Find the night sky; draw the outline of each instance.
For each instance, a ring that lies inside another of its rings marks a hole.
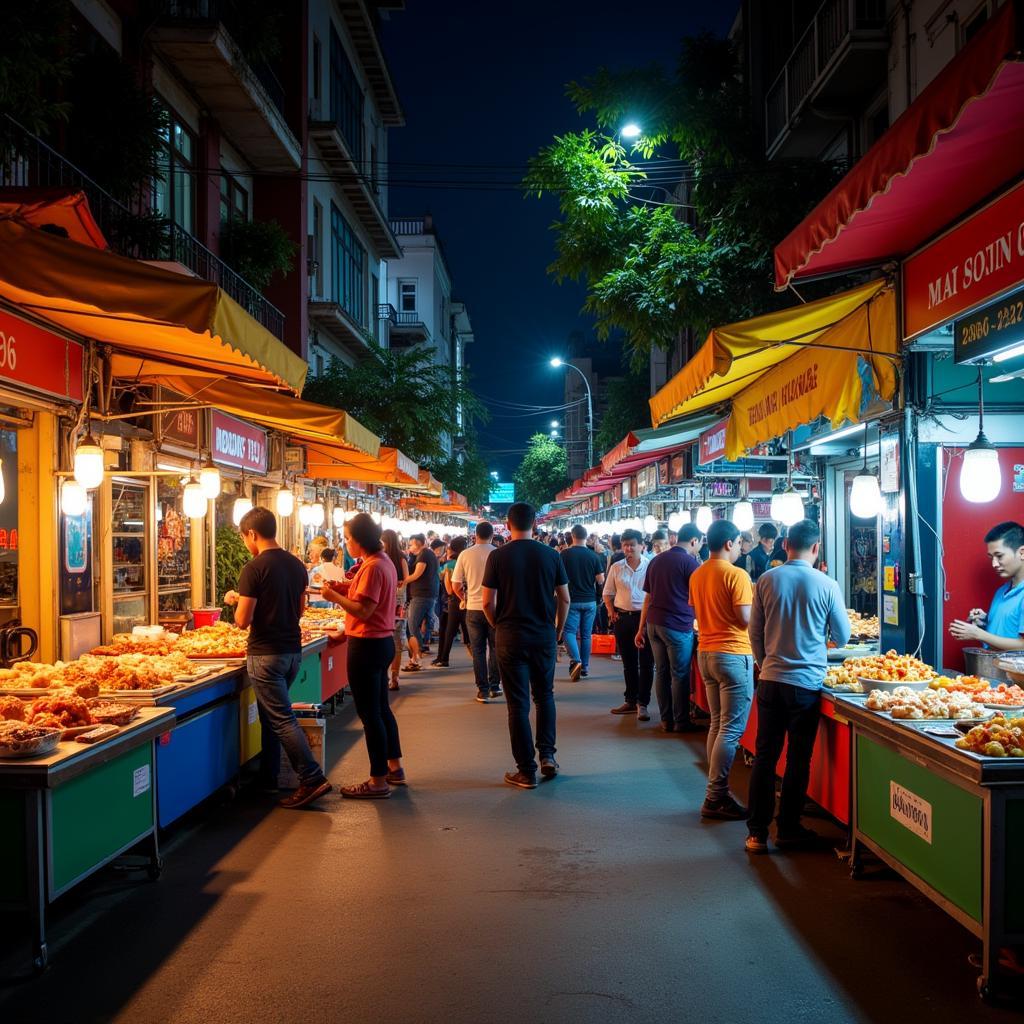
[[[601,65],[623,69],[655,61],[674,66],[681,36],[703,30],[726,34],[739,4],[657,0],[633,7],[621,3],[520,0],[513,4],[492,5],[473,0],[408,0],[408,10],[396,13],[383,25],[383,43],[408,126],[390,131],[391,217],[432,214],[453,275],[454,297],[467,303],[477,340],[467,351],[475,391],[485,397],[552,405],[562,401],[562,377],[546,360],[563,350],[572,330],[592,332],[589,321],[578,313],[585,297],[582,287],[556,284],[545,272],[555,253],[550,225],[558,212],[554,199],[525,198],[513,190],[416,185],[425,181],[519,182],[529,158],[555,135],[588,127],[565,97],[565,83],[588,75]],[[510,480],[520,454],[495,454],[501,449],[522,448],[533,430],[547,427],[550,416],[514,419],[494,417],[481,433],[481,444],[491,467]]]

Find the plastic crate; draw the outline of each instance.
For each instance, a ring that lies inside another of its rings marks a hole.
[[[614,635],[610,634],[594,634],[592,637],[592,644],[591,648],[592,654],[599,655],[611,655],[615,653],[616,649],[616,643]]]

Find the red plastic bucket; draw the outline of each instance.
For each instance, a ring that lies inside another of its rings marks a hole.
[[[221,615],[222,608],[204,608],[202,609],[193,609],[194,628],[198,628],[203,626],[212,625],[218,621]]]

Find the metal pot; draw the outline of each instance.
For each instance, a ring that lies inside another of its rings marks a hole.
[[[963,649],[963,653],[968,674],[999,682],[1009,682],[1010,678],[1002,669],[998,667],[997,662],[1006,656],[1005,652],[986,648],[971,647]]]

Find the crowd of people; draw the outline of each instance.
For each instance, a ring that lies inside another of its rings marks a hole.
[[[388,701],[403,673],[420,672],[435,640],[438,652],[430,667],[445,667],[459,635],[471,654],[476,701],[487,704],[504,695],[514,769],[505,773],[505,783],[527,790],[558,774],[554,682],[561,649],[568,656],[568,680],[576,683],[588,676],[594,630],[614,632],[624,683],[623,701],[610,713],[649,722],[653,697],[663,732],[689,734],[707,728],[708,780],[702,818],[748,821],[747,850],[764,853],[775,808],[775,772],[784,741],[789,743],[775,839],[780,847],[803,845],[815,837],[800,821],[819,714],[819,692],[827,669],[826,640],[846,644],[850,627],[839,585],[816,568],[820,543],[819,526],[807,519],[791,527],[783,541],[770,523],[761,527],[756,541],[727,520],[715,520],[705,534],[693,524],[645,535],[633,529],[602,539],[579,525],[560,535],[538,530],[533,506],[515,502],[508,511],[506,537],[480,521],[472,538],[412,534],[407,542],[363,512],[346,521],[341,551],[320,545],[307,564],[276,545],[276,517],[266,509],[252,509],[239,526],[252,557],[226,601],[236,605],[235,622],[250,629],[247,669],[256,691],[264,734],[263,785],[274,791],[282,748],[299,778],[299,788],[279,802],[290,809],[306,806],[332,789],[292,713],[287,691],[301,664],[300,619],[308,596],[345,610],[349,685],[363,729],[371,769],[365,781],[341,788],[343,798],[384,799],[406,782],[398,723]],[[730,773],[755,695],[755,666],[759,667],[757,737],[748,809],[729,790]],[[710,715],[706,724],[696,720],[690,685],[695,661],[705,688]]]

